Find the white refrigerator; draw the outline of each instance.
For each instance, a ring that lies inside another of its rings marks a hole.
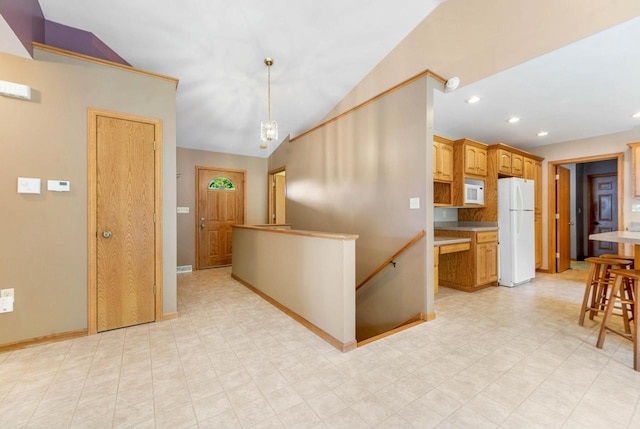
[[[498,216],[499,238],[499,285],[513,287],[528,282],[535,277],[535,247],[534,204],[535,199],[534,192],[534,181],[518,178],[505,178],[498,180]]]

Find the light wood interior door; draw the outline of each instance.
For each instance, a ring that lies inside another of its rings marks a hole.
[[[558,273],[565,271],[570,268],[570,254],[571,250],[570,231],[570,171],[566,168],[557,165],[556,176],[556,223],[557,245],[556,269]]]
[[[618,180],[616,174],[607,174],[605,175],[592,175],[588,176],[589,196],[590,203],[589,208],[589,234],[609,232],[618,230],[618,218],[617,207],[618,193],[617,184]],[[589,240],[589,256],[599,256],[606,253],[617,253],[617,244],[612,242]]]
[[[217,169],[205,167],[196,167],[198,200],[196,217],[197,241],[197,269],[209,268],[228,265],[232,264],[232,225],[245,224],[245,180],[246,172],[237,170]]]
[[[156,319],[154,297],[156,264],[155,245],[155,195],[154,180],[156,172],[154,147],[155,129],[154,124],[98,115],[96,126],[96,224],[97,240],[96,244],[97,276],[97,331],[103,331],[152,321]]]

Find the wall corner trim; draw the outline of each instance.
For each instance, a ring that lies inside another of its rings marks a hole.
[[[77,59],[112,67],[131,72],[140,74],[173,82],[177,88],[179,81],[179,79],[156,73],[135,68],[136,67],[128,66],[114,62],[77,53],[37,42],[32,42],[33,48]]]

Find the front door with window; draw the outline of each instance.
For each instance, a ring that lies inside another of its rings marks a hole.
[[[196,247],[197,261],[197,269],[209,268],[230,265],[232,261],[232,226],[238,224],[245,224],[245,171],[209,168],[210,167],[196,167],[196,174],[198,194],[197,199],[196,221],[197,239]]]

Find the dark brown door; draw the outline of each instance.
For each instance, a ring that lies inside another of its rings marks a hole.
[[[96,155],[97,179],[96,183],[97,245],[97,331],[103,331],[148,322],[155,320],[155,231],[154,216],[155,198],[154,193],[155,159],[154,148],[155,128],[152,124],[110,117],[97,116]]]
[[[589,209],[589,234],[609,232],[618,230],[618,225],[617,221],[618,217],[617,206],[618,193],[617,184],[617,175],[613,174],[605,175],[588,175]],[[599,256],[605,253],[617,253],[617,244],[610,242],[589,240],[589,256]]]
[[[557,236],[556,259],[556,270],[558,273],[563,272],[570,268],[570,251],[571,247],[570,236],[570,171],[566,168],[559,166],[556,169],[556,232]]]
[[[232,226],[238,224],[244,224],[245,214],[245,171],[218,169],[203,167],[196,167],[198,197],[196,218],[197,240],[197,269],[210,268],[232,264]]]

